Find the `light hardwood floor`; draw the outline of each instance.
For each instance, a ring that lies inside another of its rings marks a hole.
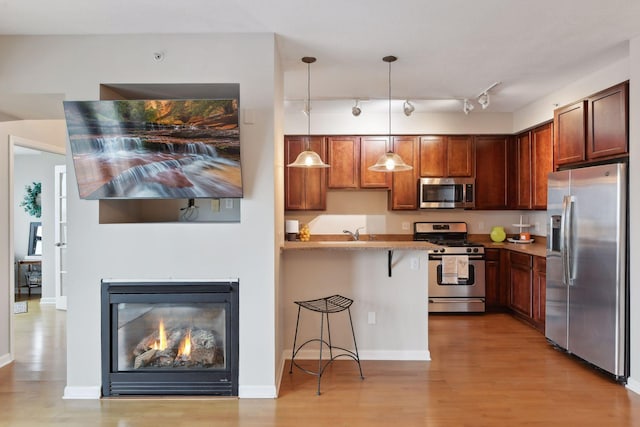
[[[431,316],[429,325],[432,362],[363,361],[365,380],[360,380],[353,362],[346,360],[336,362],[322,379],[322,396],[315,395],[315,378],[296,370],[291,376],[286,368],[278,399],[135,399],[131,398],[84,401],[61,400],[65,383],[65,314],[32,301],[27,314],[16,315],[15,322],[17,339],[16,362],[0,369],[0,426],[171,426],[423,426],[518,426],[522,425],[559,426],[640,426],[640,397],[572,358],[553,349],[538,332],[507,315]]]

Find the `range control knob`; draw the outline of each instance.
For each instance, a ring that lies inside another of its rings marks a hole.
[[[476,253],[480,252],[479,251],[479,249],[477,248],[473,248],[473,252]]]
[[[439,252],[440,251],[442,253],[446,252],[445,251],[445,248],[440,248]]]
[[[472,249],[471,248],[467,248],[466,251],[467,253],[471,253]]]

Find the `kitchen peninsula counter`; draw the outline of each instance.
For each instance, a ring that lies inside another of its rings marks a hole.
[[[349,241],[339,240],[323,240],[313,241],[306,242],[296,241],[285,241],[281,249],[288,250],[330,249],[365,250],[428,250],[437,247],[437,245],[425,242],[417,241],[381,240],[367,240]]]
[[[293,302],[319,298],[338,294],[354,300],[351,310],[360,358],[364,360],[431,360],[428,346],[427,263],[428,252],[434,245],[423,242],[414,242],[411,235],[396,237],[377,235],[375,240],[369,240],[367,235],[361,235],[359,241],[347,240],[345,235],[324,236],[313,236],[310,242],[286,241],[281,246],[281,284],[279,291],[280,310],[283,338],[283,358],[290,357],[293,337],[295,332],[298,306]],[[350,346],[351,332],[348,319],[337,317],[331,319],[331,340]],[[298,334],[309,338],[318,337],[319,318],[313,318],[309,316],[300,323]],[[317,351],[307,356],[317,358]]]

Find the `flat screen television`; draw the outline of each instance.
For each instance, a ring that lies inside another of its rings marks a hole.
[[[243,196],[240,155],[240,138],[237,99],[192,99],[188,100],[120,100],[98,101],[64,101],[64,110],[80,198],[85,199],[158,199],[239,198]]]

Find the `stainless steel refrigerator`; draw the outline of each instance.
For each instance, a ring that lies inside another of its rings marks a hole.
[[[580,358],[612,374],[619,380],[625,380],[628,376],[628,315],[627,194],[627,164],[616,163],[550,173],[548,177],[547,234],[546,337],[553,343]]]

